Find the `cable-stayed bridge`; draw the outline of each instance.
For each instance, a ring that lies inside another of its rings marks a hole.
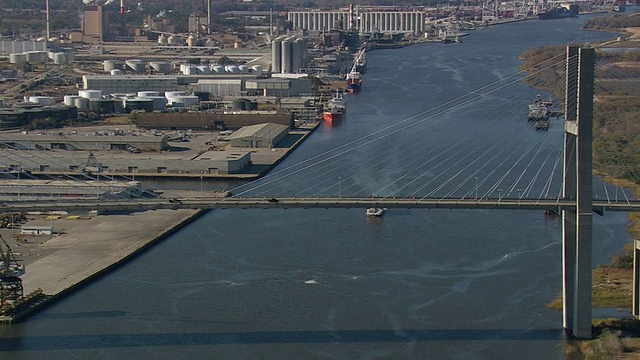
[[[619,186],[594,183],[591,165],[592,142],[591,127],[593,99],[593,79],[594,61],[592,49],[570,47],[565,58],[541,66],[541,72],[559,63],[566,64],[566,97],[563,147],[559,147],[553,137],[543,133],[530,142],[523,141],[516,133],[506,137],[499,133],[483,133],[483,127],[495,121],[503,112],[519,114],[521,109],[503,108],[498,112],[483,113],[481,118],[467,129],[460,127],[456,138],[438,134],[442,126],[462,126],[454,121],[446,124],[437,122],[453,109],[477,115],[477,101],[512,101],[511,94],[499,92],[523,79],[519,76],[470,92],[453,103],[440,106],[330,149],[314,158],[304,159],[253,182],[234,187],[230,198],[215,198],[202,190],[194,195],[151,198],[142,194],[126,200],[45,198],[33,202],[25,198],[3,203],[1,210],[97,209],[124,210],[170,208],[365,208],[374,207],[401,208],[498,209],[544,210],[562,214],[564,223],[563,246],[564,270],[565,328],[578,337],[591,337],[591,233],[593,213],[612,211],[639,211],[640,207],[630,194]],[[435,125],[428,130],[435,133],[430,143],[422,144],[418,135],[412,147],[405,144],[381,143],[400,133],[415,132],[417,127],[430,119]],[[354,157],[364,166],[353,168],[335,161],[345,157]],[[291,183],[305,183],[305,190],[292,190]],[[479,146],[478,136],[482,136],[491,146]],[[87,180],[98,181],[96,174],[86,173]],[[401,169],[391,167],[390,162],[402,165]],[[362,183],[374,178],[372,183]]]

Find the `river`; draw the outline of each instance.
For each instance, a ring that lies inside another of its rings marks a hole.
[[[561,291],[561,222],[538,211],[424,210],[389,210],[382,218],[367,218],[362,209],[319,209],[311,210],[214,210],[122,267],[65,298],[25,322],[0,328],[0,357],[8,359],[532,359],[567,359],[561,312],[546,307]],[[506,91],[487,92],[474,103],[458,102],[452,110],[435,116],[421,115],[416,122],[406,119],[517,73],[521,54],[526,48],[573,42],[599,42],[613,35],[580,30],[587,16],[571,19],[517,22],[473,31],[459,44],[420,44],[401,49],[370,51],[362,93],[348,96],[348,117],[338,126],[320,128],[273,172],[287,176],[273,182],[266,178],[250,194],[382,196],[417,194],[476,196],[488,195],[533,196],[546,192],[544,182],[506,178],[496,187],[496,169],[506,157],[519,156],[529,159],[511,171],[514,175],[553,161],[561,149],[562,123],[555,120],[548,132],[535,132],[526,119],[526,106],[540,90],[527,88],[518,81]],[[593,251],[594,266],[606,262],[631,240],[626,230],[626,214],[609,214],[596,218]],[[459,170],[453,165],[472,156],[482,159],[479,169],[441,187],[435,181],[469,171],[463,164]],[[367,135],[377,131],[383,138],[367,144]],[[342,148],[346,150],[332,162],[323,160]],[[295,166],[305,161],[309,168],[298,173]],[[447,165],[445,177],[439,175],[440,162]]]

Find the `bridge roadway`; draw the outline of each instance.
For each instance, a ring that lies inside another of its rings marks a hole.
[[[0,206],[0,211],[56,211],[65,210],[71,212],[80,212],[92,210],[113,211],[137,211],[157,209],[214,209],[237,208],[243,209],[258,208],[302,208],[306,209],[317,208],[366,208],[377,207],[391,209],[395,208],[414,209],[503,209],[526,210],[547,210],[559,213],[562,209],[575,209],[577,203],[573,200],[553,199],[504,198],[500,199],[488,198],[479,199],[467,198],[413,198],[397,197],[393,198],[371,197],[335,197],[331,198],[317,197],[280,197],[276,198],[260,197],[187,197],[183,198],[161,198],[118,200],[85,200],[75,199],[51,201],[23,201],[3,202]],[[594,212],[601,214],[605,211],[613,211],[636,212],[640,211],[640,200],[612,202],[614,201],[598,200],[593,202],[593,208]]]

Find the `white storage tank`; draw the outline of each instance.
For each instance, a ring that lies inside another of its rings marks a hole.
[[[240,72],[243,73],[249,73],[249,67],[246,65],[241,65],[238,67]]]
[[[26,62],[26,54],[20,53],[14,53],[10,54],[10,63],[13,64],[21,64]]]
[[[263,66],[261,65],[253,65],[252,67],[252,71],[254,72],[257,77],[261,77],[263,74]]]
[[[175,44],[176,42],[176,37],[174,35],[170,35],[167,39],[167,44]]]
[[[231,73],[240,73],[238,66],[234,65],[226,65],[225,68],[226,72]]]
[[[164,94],[166,98],[176,98],[176,97],[185,95],[188,93],[185,91],[166,91]]]
[[[167,40],[164,34],[160,34],[157,41],[158,44],[163,45],[167,43]]]
[[[105,72],[110,72],[113,70],[117,69],[121,69],[122,65],[121,62],[114,60],[106,60],[104,61],[103,62],[103,68]]]
[[[184,75],[195,75],[198,73],[198,69],[196,66],[188,65],[184,67],[183,72]]]
[[[122,75],[123,73],[123,71],[119,69],[114,69],[110,71],[110,75],[117,76]]]
[[[141,73],[145,72],[146,68],[146,67],[145,63],[141,60],[136,59],[132,59],[130,60],[126,60],[125,63],[132,71],[136,72]]]
[[[92,99],[97,99],[102,98],[102,91],[100,90],[79,90],[78,95],[83,98]]]
[[[79,98],[81,96],[75,95],[65,95],[63,100],[65,105],[68,106],[75,106],[75,99]]]
[[[54,64],[64,64],[68,62],[66,56],[66,54],[62,52],[60,52],[54,54]]]
[[[171,72],[171,67],[170,63],[166,62],[159,62],[155,61],[149,63],[150,67],[158,73],[160,73],[167,74]]]
[[[213,71],[216,73],[225,73],[225,67],[221,65],[217,65],[213,67]]]
[[[48,58],[48,53],[45,51],[29,51],[25,53],[27,62],[34,63],[39,63],[46,62]]]
[[[43,106],[48,106],[52,105],[54,101],[52,97],[44,96],[30,96],[29,98],[29,102]]]
[[[140,91],[138,92],[137,93],[137,97],[142,98],[148,98],[154,96],[158,96],[161,94],[157,91]]]
[[[210,74],[211,72],[211,70],[209,66],[207,65],[199,65],[198,67],[197,65],[198,73],[203,74]]]
[[[81,97],[79,97],[74,99],[74,105],[79,109],[87,109],[89,108],[90,100],[87,98]]]

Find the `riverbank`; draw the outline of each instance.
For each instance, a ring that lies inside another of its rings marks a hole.
[[[34,313],[123,264],[141,252],[182,228],[206,212],[202,210],[155,210],[129,214],[101,215],[83,219],[69,218],[51,220],[44,217],[30,217],[29,225],[39,226],[50,225],[54,227],[54,236],[30,236],[27,242],[15,247],[20,258],[24,260],[26,271],[22,277],[24,293],[29,294],[39,290],[43,291],[41,298],[20,309],[17,313],[0,318],[0,322],[14,322],[23,320]]]

